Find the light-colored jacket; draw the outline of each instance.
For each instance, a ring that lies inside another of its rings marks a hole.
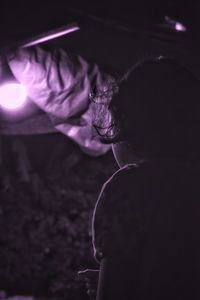
[[[114,82],[113,77],[101,71],[98,65],[89,63],[81,57],[77,55],[69,55],[65,50],[61,49],[45,50],[39,47],[33,47],[31,48],[20,48],[12,53],[7,54],[7,58],[9,66],[15,78],[27,88],[28,92],[28,97],[41,109],[46,112],[52,121],[55,128],[66,135],[71,139],[78,143],[83,150],[87,153],[96,156],[106,153],[110,149],[109,145],[102,144],[94,134],[92,122],[92,111],[94,108],[89,98],[90,93],[95,89],[104,91],[110,83]]]

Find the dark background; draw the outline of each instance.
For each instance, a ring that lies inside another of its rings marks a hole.
[[[102,185],[117,168],[111,153],[98,158],[93,158],[86,155],[73,143],[62,134],[51,134],[50,135],[20,136],[1,136],[0,191],[0,290],[5,290],[8,295],[32,295],[39,298],[66,299],[87,299],[85,286],[82,281],[78,281],[77,272],[86,268],[99,268],[94,259],[91,238],[91,220],[94,207],[99,192]]]
[[[117,168],[112,156],[111,152],[102,157],[94,158],[86,155],[71,141],[66,136],[57,133],[38,135],[1,135],[0,140],[0,274],[0,289],[4,290],[9,294],[29,294],[40,298],[73,299],[83,299],[87,297],[82,283],[78,282],[76,274],[79,269],[90,267],[97,267],[92,255],[91,238],[91,216],[101,186]],[[45,47],[60,46],[69,51],[81,54],[90,61],[95,61],[109,72],[122,72],[136,61],[144,56],[162,54],[173,54],[199,75],[199,4],[194,1],[105,1],[31,1],[2,1],[0,9],[0,42],[2,47],[11,43],[66,24],[72,21],[77,21],[81,27],[81,31],[48,43]],[[184,23],[189,31],[184,35],[175,33],[157,26],[162,23],[166,14]],[[37,120],[33,124],[32,133],[37,125]]]

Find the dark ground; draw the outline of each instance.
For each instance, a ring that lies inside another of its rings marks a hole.
[[[0,290],[5,290],[8,294],[32,295],[39,298],[58,299],[88,299],[83,284],[77,280],[77,271],[86,268],[98,267],[93,258],[91,239],[91,219],[94,206],[102,184],[113,172],[117,167],[113,159],[111,152],[102,157],[94,158],[87,156],[74,144],[64,136],[60,134],[20,137],[1,137],[0,202]]]

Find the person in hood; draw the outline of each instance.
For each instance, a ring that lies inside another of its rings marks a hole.
[[[150,299],[198,299],[200,295],[198,284],[200,273],[200,205],[199,201],[200,189],[199,183],[200,177],[200,87],[199,80],[187,69],[172,59],[160,57],[143,61],[132,67],[118,84],[119,88],[109,104],[105,103],[102,99],[102,93],[97,94],[93,100],[99,107],[99,112],[94,119],[94,124],[102,140],[106,143],[111,143],[114,155],[119,166],[119,170],[104,184],[95,207],[93,218],[93,235],[94,255],[100,266],[100,271],[97,295],[97,300]]]

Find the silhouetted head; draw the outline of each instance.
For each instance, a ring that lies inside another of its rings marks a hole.
[[[101,127],[104,128],[103,134],[103,138],[106,142],[115,143],[120,143],[125,142],[137,158],[145,158],[177,158],[187,160],[199,160],[200,156],[200,88],[199,80],[187,69],[171,59],[159,58],[144,61],[131,68],[124,76],[119,85],[119,92],[115,94],[110,103],[108,109],[110,116]]]

